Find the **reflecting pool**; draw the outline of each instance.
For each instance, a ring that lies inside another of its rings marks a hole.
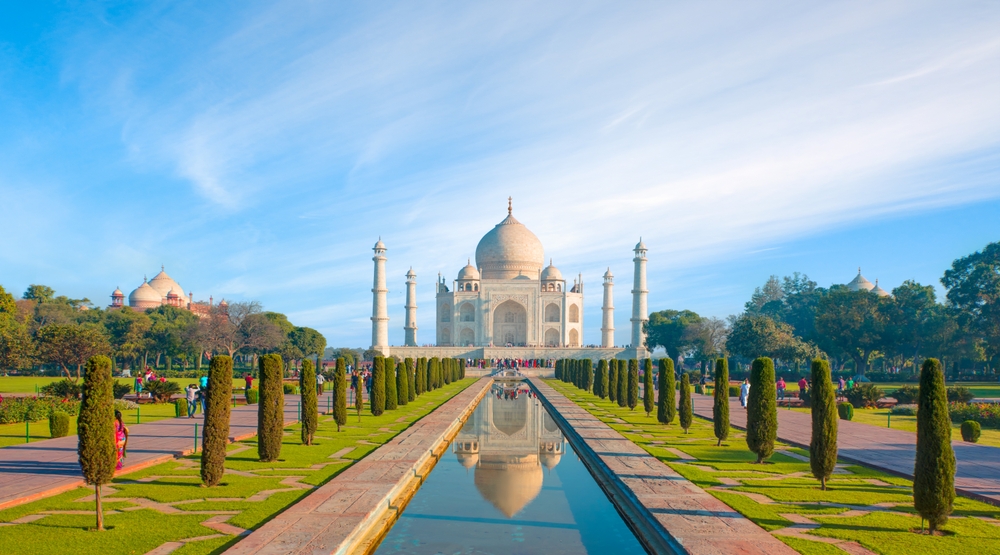
[[[450,450],[435,467],[380,545],[376,553],[455,554],[621,554],[646,552],[564,438],[556,423],[523,382],[497,383],[480,403],[453,442]]]

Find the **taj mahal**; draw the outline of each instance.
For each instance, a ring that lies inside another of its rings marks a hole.
[[[439,274],[436,282],[434,347],[417,347],[416,298],[417,275],[412,268],[407,272],[403,346],[389,346],[386,274],[387,248],[380,238],[374,247],[374,274],[372,324],[372,346],[387,356],[489,358],[646,358],[644,324],[648,319],[646,277],[647,248],[641,239],[634,249],[634,277],[632,293],[631,344],[627,347],[615,347],[613,292],[614,280],[610,267],[604,274],[600,347],[584,347],[584,281],[579,273],[570,285],[551,259],[546,266],[544,248],[537,236],[513,216],[512,201],[508,199],[508,215],[480,239],[475,252],[475,266],[469,260],[450,284]]]

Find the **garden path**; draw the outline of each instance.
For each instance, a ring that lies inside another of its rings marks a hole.
[[[84,485],[78,461],[77,435],[0,448],[0,509],[28,502],[60,493]],[[200,415],[195,418],[181,418],[167,419],[145,424],[128,425],[130,433],[128,451],[124,468],[115,475],[132,472],[193,452],[195,443],[195,424],[199,427],[199,441],[204,419]],[[236,441],[257,435],[257,405],[240,405],[232,409],[230,424],[230,441]],[[289,424],[298,421],[299,395],[285,395],[284,422]],[[319,399],[319,408],[323,412],[332,393],[328,392]]]
[[[916,433],[841,420],[838,425],[838,448],[840,457],[900,476],[912,479],[915,459]],[[957,462],[955,487],[961,494],[996,505],[1000,505],[1000,448],[974,444],[952,440]],[[811,437],[811,416],[807,413],[778,409],[778,437],[783,441],[808,448]],[[713,396],[693,394],[693,413],[711,420],[713,413]],[[732,426],[742,429],[746,428],[746,412],[735,398],[730,398],[730,418]]]

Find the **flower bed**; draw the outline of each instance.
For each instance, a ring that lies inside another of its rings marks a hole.
[[[0,424],[8,424],[22,422],[27,420],[36,421],[48,418],[53,409],[57,409],[72,415],[78,415],[80,402],[72,399],[67,400],[50,397],[6,397],[0,404]]]
[[[952,403],[949,409],[951,420],[956,423],[960,423],[968,420],[972,420],[977,422],[984,427],[996,429],[1000,429],[1000,404],[988,403],[969,404],[963,403]]]

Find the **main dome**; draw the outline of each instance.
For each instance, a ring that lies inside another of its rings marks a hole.
[[[513,279],[522,274],[530,279],[536,279],[544,263],[544,249],[539,239],[529,230],[512,216],[509,209],[508,216],[484,236],[479,243],[476,250],[477,267],[482,268],[482,279]]]

